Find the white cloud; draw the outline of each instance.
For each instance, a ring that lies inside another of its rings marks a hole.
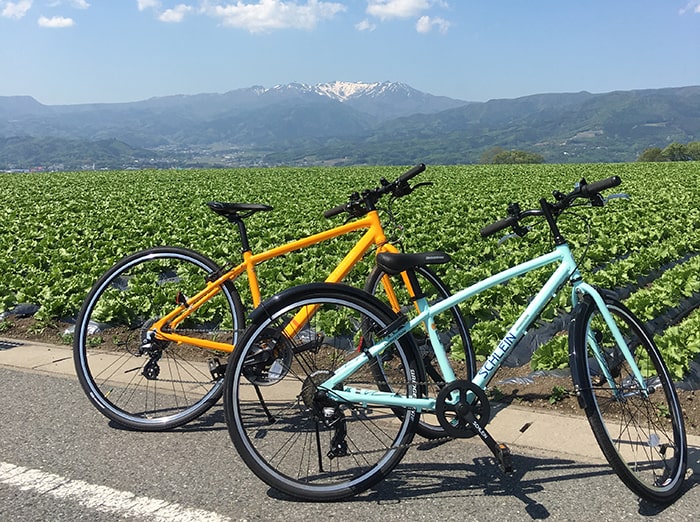
[[[366,19],[362,21],[355,25],[355,28],[359,31],[374,31],[376,28],[376,24],[371,23],[368,19]]]
[[[416,28],[417,32],[422,33],[426,33],[431,32],[434,27],[441,33],[446,33],[450,25],[450,23],[446,20],[438,17],[434,18],[427,16],[423,16],[418,19],[416,24]]]
[[[684,8],[680,9],[679,14],[683,15],[689,13],[700,14],[700,0],[690,0]]]
[[[162,3],[158,0],[137,0],[137,6],[139,11],[143,11],[150,8],[155,9],[159,9]]]
[[[38,20],[38,24],[42,27],[51,28],[63,28],[70,27],[74,25],[74,21],[70,18],[59,16],[49,18],[42,15]]]
[[[21,0],[17,2],[6,2],[0,14],[2,16],[6,18],[20,19],[20,18],[24,17],[29,10],[32,6],[32,0]]]
[[[234,3],[210,6],[208,2],[202,9],[210,15],[221,19],[223,25],[247,30],[252,33],[289,28],[311,30],[322,20],[331,18],[347,9],[342,3],[308,0],[303,5],[293,1],[275,0],[260,0],[254,3],[238,1]]]
[[[180,4],[175,7],[171,9],[166,10],[157,17],[162,22],[177,23],[181,22],[186,14],[192,11],[192,7],[184,4]]]
[[[64,4],[67,4],[74,8],[79,9],[88,9],[91,5],[85,0],[54,0],[47,3],[48,7],[58,7]]]
[[[367,14],[383,20],[395,18],[415,18],[431,7],[432,2],[428,0],[368,0],[368,5],[366,10]]]

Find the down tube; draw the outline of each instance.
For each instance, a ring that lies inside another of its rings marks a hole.
[[[557,293],[570,276],[571,270],[568,264],[564,262],[556,270],[533,299],[484,363],[477,373],[472,382],[482,388],[486,386],[498,369],[530,327],[545,307]]]

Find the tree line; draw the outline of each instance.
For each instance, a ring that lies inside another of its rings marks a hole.
[[[692,142],[685,144],[674,142],[664,148],[656,147],[646,148],[639,157],[637,161],[642,162],[656,162],[679,161],[700,161],[700,142]]]
[[[522,150],[506,150],[501,147],[497,146],[488,149],[480,156],[479,163],[484,164],[540,164],[545,162],[543,155]]]

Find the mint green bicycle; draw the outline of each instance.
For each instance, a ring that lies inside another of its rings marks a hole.
[[[420,417],[427,415],[436,418],[448,438],[479,437],[486,443],[504,470],[512,470],[510,451],[489,434],[490,405],[484,388],[551,299],[570,286],[573,314],[569,330],[569,351],[575,391],[603,454],[622,481],[637,495],[660,504],[674,501],[682,491],[688,455],[681,407],[668,371],[653,340],[641,322],[612,295],[585,282],[556,218],[579,203],[601,206],[606,202],[600,193],[621,183],[618,176],[590,184],[582,180],[570,194],[554,193],[554,201],[540,200],[540,208],[522,211],[517,203],[510,206],[508,217],[481,230],[484,237],[509,228],[522,237],[530,230],[520,223],[538,217],[550,228],[555,247],[552,251],[487,278],[432,306],[417,293],[418,314],[412,318],[397,314],[368,293],[338,284],[312,284],[290,289],[266,301],[256,311],[228,365],[224,384],[224,408],[230,436],[243,460],[256,475],[272,487],[299,499],[331,501],[362,492],[384,478],[400,461],[410,446]],[[434,327],[437,316],[483,291],[545,266],[553,272],[471,380],[457,379]],[[421,288],[413,271],[419,266],[446,261],[447,256],[437,252],[418,254],[379,254],[377,263],[388,275],[408,271],[412,288]],[[426,326],[444,382],[429,389],[421,356],[409,331]]]

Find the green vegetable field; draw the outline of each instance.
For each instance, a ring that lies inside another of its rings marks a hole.
[[[345,202],[350,192],[376,186],[381,177],[393,179],[405,170],[397,167],[316,167],[220,170],[125,171],[36,174],[0,174],[0,313],[25,302],[41,306],[35,317],[44,323],[74,318],[91,284],[117,259],[136,250],[156,245],[181,245],[198,250],[221,264],[238,261],[240,250],[237,234],[229,223],[212,213],[204,203],[214,200],[272,204],[274,212],[257,214],[248,220],[252,249],[261,250],[332,226],[322,215],[323,211]],[[549,248],[545,227],[538,227],[523,239],[480,238],[479,228],[505,216],[507,205],[515,200],[528,209],[555,190],[567,191],[584,176],[590,182],[617,174],[623,183],[615,190],[629,195],[630,199],[616,199],[603,209],[587,209],[560,219],[561,228],[576,248],[583,271],[597,284],[618,291],[628,305],[652,326],[671,369],[680,377],[700,351],[700,255],[700,164],[696,162],[661,163],[509,166],[431,166],[413,182],[433,182],[393,205],[406,251],[441,249],[453,255],[454,264],[437,269],[454,290]],[[487,354],[502,332],[503,320],[512,319],[546,275],[537,273],[494,290],[467,303],[463,312],[474,323],[472,334],[480,355]],[[265,297],[291,285],[323,279],[351,245],[352,236],[286,256],[258,266]],[[534,367],[551,368],[566,365],[565,337],[559,336],[533,356]],[[551,306],[541,321],[551,321],[567,306],[564,298]],[[368,271],[371,260],[351,277],[350,282],[360,284]],[[339,224],[344,217],[335,217],[331,224]],[[245,299],[244,283],[238,286]]]

